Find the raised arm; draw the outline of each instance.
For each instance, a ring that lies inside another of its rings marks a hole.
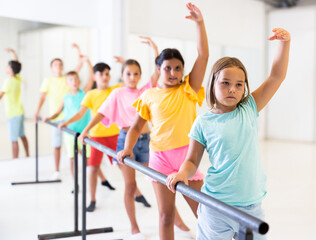
[[[269,38],[269,40],[279,40],[279,45],[274,59],[269,77],[267,78],[261,86],[252,93],[256,103],[258,113],[263,109],[277,91],[281,84],[284,80],[286,76],[288,65],[289,60],[290,42],[291,37],[289,33],[285,30],[281,28],[273,28],[274,35]]]
[[[125,60],[123,57],[119,56],[113,56],[116,62],[123,64],[124,64]]]
[[[155,58],[159,56],[159,53],[157,45],[155,44],[153,40],[149,37],[143,36],[139,36],[139,38],[144,39],[140,42],[146,44],[154,50]]]
[[[73,43],[72,46],[77,52],[78,59],[78,63],[74,71],[76,71],[78,74],[81,69],[83,64],[83,55],[81,53],[80,47],[77,45],[79,44]]]
[[[133,149],[143,128],[147,121],[147,120],[144,119],[137,114],[137,115],[133,123],[129,129],[127,134],[124,146],[124,150],[121,151],[117,153],[117,159],[120,163],[124,163],[124,158],[127,157],[133,157]]]
[[[88,56],[83,56],[83,60],[87,63],[89,70],[89,78],[86,84],[83,89],[85,93],[90,90],[92,89],[94,81],[93,77],[94,73],[93,72],[93,67],[90,60]]]
[[[9,53],[12,53],[13,55],[13,59],[16,61],[18,61],[18,57],[15,51],[16,50],[10,49],[12,48],[8,48],[5,50]]]
[[[139,37],[144,40],[141,41],[141,42],[148,45],[149,46],[154,50],[155,58],[159,56],[159,53],[157,45],[154,42],[150,37],[140,36]],[[155,87],[157,84],[160,74],[156,65],[155,63],[155,70],[152,76],[151,77],[152,85]]]
[[[186,159],[181,166],[178,173],[175,173],[168,176],[166,182],[166,186],[173,192],[175,192],[175,186],[177,182],[183,182],[188,185],[188,179],[189,179],[194,176],[197,170],[204,152],[205,147],[199,142],[193,139],[190,139],[189,147]]]
[[[190,73],[190,85],[195,92],[198,92],[202,84],[204,77],[207,65],[209,54],[208,41],[206,32],[204,22],[202,15],[200,11],[196,6],[191,3],[189,3],[186,5],[190,13],[190,15],[185,17],[194,21],[195,21],[197,30],[197,45],[198,55],[196,60]]]

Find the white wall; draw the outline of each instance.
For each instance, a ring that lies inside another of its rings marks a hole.
[[[272,11],[269,16],[269,26],[280,26],[286,28],[292,34],[290,57],[288,72],[286,79],[279,90],[270,103],[268,107],[268,114],[267,137],[271,138],[304,141],[316,141],[316,119],[315,115],[316,101],[316,96],[315,92],[316,88],[315,82],[316,76],[315,70],[316,62],[316,6],[298,7],[290,9]],[[276,44],[271,43],[269,46],[269,65],[271,65],[276,48]]]
[[[223,45],[247,47],[252,48],[262,48],[265,34],[264,32],[265,20],[265,6],[262,2],[251,0],[197,0],[193,1],[201,10],[205,20],[209,41],[215,43]],[[184,18],[189,14],[184,4],[188,1],[178,0],[161,0],[157,1],[139,0],[135,0],[131,1],[125,0],[128,10],[126,11],[128,15],[128,32],[136,34],[149,34],[147,35],[188,40],[195,40],[195,29],[194,23]]]
[[[0,16],[38,22],[42,22],[56,24],[76,26],[93,26],[95,23],[98,16],[95,12],[99,1],[110,2],[112,0],[67,0],[63,1],[59,0],[26,0],[28,1],[20,0],[0,0]]]
[[[0,0],[0,16],[5,17],[47,23],[70,26],[83,27],[92,27],[94,30],[94,40],[92,54],[92,59],[96,61],[102,60],[111,63],[114,52],[117,54],[121,54],[120,49],[122,49],[121,44],[121,36],[122,2],[123,0],[47,0],[30,0],[26,1],[22,0]]]

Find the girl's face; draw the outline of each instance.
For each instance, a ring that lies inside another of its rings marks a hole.
[[[160,73],[160,76],[162,80],[162,88],[170,88],[178,85],[181,81],[183,77],[183,65],[181,61],[175,58],[168,60],[164,60],[162,64],[158,69]]]
[[[107,88],[111,77],[110,76],[110,70],[108,69],[106,69],[102,72],[99,71],[95,72],[94,77],[95,82],[96,80],[97,89],[103,90]]]
[[[217,113],[224,113],[232,111],[237,107],[237,105],[241,100],[244,94],[245,90],[245,76],[244,72],[240,69],[236,67],[229,67],[231,68],[226,68],[221,71],[215,81],[213,91],[216,101],[216,108],[213,109],[212,112]]]
[[[136,89],[137,87],[137,85],[141,77],[141,75],[139,67],[136,65],[126,65],[124,69],[122,74],[121,75],[122,80],[124,81],[124,85],[128,88],[132,89]]]

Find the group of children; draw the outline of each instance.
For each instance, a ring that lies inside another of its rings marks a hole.
[[[261,203],[266,194],[266,179],[259,153],[257,118],[259,113],[266,105],[276,92],[285,78],[289,59],[290,35],[286,30],[279,28],[273,30],[274,34],[268,40],[279,40],[279,47],[269,76],[257,90],[250,92],[246,68],[237,58],[225,57],[215,62],[206,88],[206,100],[210,110],[204,114],[196,117],[196,104],[201,105],[205,97],[204,89],[202,85],[209,56],[208,42],[203,18],[201,12],[195,5],[188,3],[187,8],[190,14],[186,18],[194,21],[197,29],[197,45],[198,55],[189,74],[184,76],[184,61],[178,49],[165,49],[159,54],[156,46],[150,38],[144,38],[144,42],[155,50],[156,58],[156,68],[148,83],[142,88],[138,90],[137,85],[141,77],[141,68],[138,62],[132,59],[122,60],[121,83],[112,87],[108,86],[110,79],[110,67],[104,63],[99,63],[92,67],[87,57],[81,55],[78,46],[79,63],[77,69],[62,76],[62,60],[54,59],[51,64],[54,78],[45,79],[41,88],[42,93],[35,117],[39,116],[39,112],[47,94],[50,98],[51,108],[51,115],[47,120],[59,121],[59,130],[64,126],[81,133],[78,140],[82,143],[88,137],[118,152],[117,160],[125,182],[124,202],[131,225],[131,239],[146,239],[137,225],[134,200],[138,200],[149,205],[138,189],[135,177],[135,170],[124,164],[124,158],[129,157],[167,176],[166,186],[152,179],[152,182],[158,205],[159,215],[159,235],[162,240],[174,240],[174,225],[185,231],[189,230],[180,217],[175,206],[175,184],[180,181],[217,199],[259,218],[264,219]],[[198,218],[197,239],[206,239],[227,240],[238,237],[238,224],[226,217],[185,196],[185,198],[194,214]],[[93,211],[96,205],[95,195],[98,175],[106,187],[114,189],[106,179],[100,169],[103,153],[92,147],[88,163],[91,169],[90,176],[91,203],[86,210]],[[79,89],[80,83],[78,71],[85,60],[91,68],[91,77],[83,91]],[[18,90],[20,82],[19,72],[11,67],[9,84],[5,84],[0,97],[14,87]],[[59,171],[61,133],[54,129],[54,140],[56,172]],[[204,178],[198,167],[205,149],[208,153],[211,165]],[[72,150],[73,138],[66,137],[68,157],[73,160]],[[15,124],[12,118],[23,118],[23,108],[10,115],[9,124]],[[265,239],[265,236],[254,233],[254,239]],[[27,141],[24,135],[19,133],[14,135],[23,138]],[[96,84],[96,89],[91,90],[94,80]],[[152,122],[150,130],[147,121]]]

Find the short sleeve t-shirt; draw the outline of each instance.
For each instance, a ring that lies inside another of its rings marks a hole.
[[[4,97],[5,105],[6,117],[8,118],[12,118],[16,116],[22,115],[24,112],[23,107],[21,101],[21,85],[22,79],[18,73],[15,77],[11,77],[5,80],[5,81],[2,87],[1,91],[5,93]]]
[[[98,112],[105,116],[102,120],[102,122],[105,126],[109,127],[112,123],[116,123],[119,128],[128,127],[132,124],[137,114],[136,109],[132,105],[135,100],[146,90],[153,87],[151,79],[143,88],[139,89],[132,89],[125,87],[117,88],[113,90],[113,91],[105,101],[99,109]]]
[[[263,199],[266,194],[266,176],[263,169],[260,153],[258,138],[257,116],[258,116],[256,104],[253,97],[251,95],[246,102],[237,107],[234,111],[222,114],[216,114],[208,112],[197,117],[190,132],[189,137],[197,141],[203,145],[208,153],[211,166],[209,168],[201,191],[219,200],[231,205],[237,205],[244,206],[259,202]]]
[[[90,109],[92,117],[95,116],[98,110],[102,104],[113,90],[121,86],[121,84],[117,84],[117,85],[108,88],[104,90],[94,89],[92,90],[87,92],[84,98],[80,104]],[[93,137],[105,137],[117,135],[119,133],[119,129],[116,124],[112,124],[108,127],[105,127],[101,122],[97,124],[90,130],[90,135]]]
[[[69,93],[64,96],[64,106],[63,111],[65,120],[67,120],[73,117],[80,110],[81,106],[81,102],[85,96],[85,92],[83,90],[79,90],[74,96]],[[68,125],[68,128],[77,132],[81,133],[83,130],[87,125],[91,119],[90,113],[89,109],[85,114],[79,121],[72,123]]]
[[[63,98],[65,94],[69,93],[69,89],[66,83],[66,81],[65,77],[61,77],[55,78],[57,77],[53,77],[49,78],[45,78],[40,88],[40,92],[45,93],[47,93],[49,100],[49,111],[50,115],[52,115],[56,113],[62,102]],[[53,120],[55,121],[62,120],[64,117],[62,112],[58,117]]]
[[[171,88],[161,89],[156,87],[156,88],[149,89],[140,96],[133,105],[138,113],[142,118],[151,122],[152,126],[150,137],[150,147],[152,151],[165,151],[181,147],[189,144],[189,139],[188,134],[196,117],[196,104],[201,105],[205,97],[204,89],[202,86],[197,94],[192,88],[189,83],[189,76],[185,76],[184,82],[175,87]]]

